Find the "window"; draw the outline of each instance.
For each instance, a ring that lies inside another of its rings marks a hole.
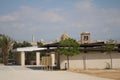
[[[84,36],[84,40],[87,41],[88,40],[88,36]]]

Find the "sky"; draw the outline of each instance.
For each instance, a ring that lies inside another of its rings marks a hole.
[[[116,40],[120,40],[120,0],[0,0],[0,34],[5,34],[9,36],[13,39],[17,41],[31,41],[32,39],[32,35],[34,35],[36,41],[42,40],[49,41],[53,41],[60,38],[60,36],[64,33],[65,33],[69,34],[71,38],[73,38],[77,40],[80,40],[80,34],[83,32],[90,32],[91,34],[91,39],[94,40],[106,40],[111,39]]]

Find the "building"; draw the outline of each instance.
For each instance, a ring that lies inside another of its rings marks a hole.
[[[111,59],[109,55],[101,48],[101,47],[106,44],[103,42],[99,42],[91,43],[90,33],[89,33],[83,32],[85,33],[81,33],[81,43],[83,44],[80,44],[80,54],[79,54],[75,56],[70,57],[69,59],[70,65],[70,69],[107,69],[111,68],[111,67],[115,69],[116,69],[120,68],[120,44],[117,44],[116,48],[111,52],[112,62],[112,66],[111,65]],[[33,61],[37,64],[35,65],[43,65],[45,60],[46,61],[48,62],[50,61],[52,65],[49,66],[55,66],[55,64],[58,65],[58,57],[60,56],[60,67],[61,69],[65,69],[67,68],[66,63],[67,65],[67,57],[65,55],[58,55],[55,51],[55,49],[59,46],[60,48],[59,42],[57,42],[55,43],[46,44],[44,45],[39,48],[36,47],[32,48],[34,47],[24,48],[19,48],[15,49],[16,54],[16,58],[17,64],[24,66],[26,65],[25,63],[26,59],[25,54],[30,54],[32,51],[36,56],[35,61]],[[60,38],[62,39],[60,40],[64,40],[69,38],[71,37],[67,34],[65,33],[63,34],[62,34]],[[47,56],[40,57],[40,55],[43,51],[44,54],[47,54]],[[48,54],[51,59],[47,60],[45,59],[48,59]],[[66,46],[65,46],[63,47],[68,47]],[[48,67],[48,64],[47,65]]]
[[[110,54],[108,54],[100,47],[103,45],[105,45],[105,43],[99,42],[97,43],[82,44],[79,46],[81,46],[80,50],[80,54],[77,54],[79,55],[69,57],[69,61],[70,69],[110,69],[108,68],[119,69],[120,67],[120,45],[116,47],[118,48],[116,49],[115,50],[111,52],[112,60],[112,67],[111,64],[111,59],[109,55]],[[64,55],[60,55],[60,67],[61,69],[65,69],[67,68],[66,63],[67,65],[67,57]],[[44,47],[46,47],[50,49],[53,47],[61,46],[58,44],[60,43],[53,43],[55,44],[44,45]],[[58,60],[58,56],[59,56],[56,52],[55,55],[55,60],[56,64],[58,64],[57,62]],[[53,50],[48,50],[51,51],[55,51]],[[65,46],[63,47],[68,47],[66,46]]]
[[[35,46],[31,47],[25,47],[14,49],[13,51],[15,54],[15,64],[18,65],[24,66],[27,65],[34,65],[41,66],[39,65],[47,66],[44,64],[46,64],[46,60],[47,61],[47,65],[49,64],[50,62],[50,66],[54,66],[55,60],[55,56],[53,55],[56,55],[52,53],[48,54],[51,56],[47,57],[48,56],[44,57],[41,58],[41,51],[44,51],[48,49],[46,48],[39,48]],[[35,56],[35,59],[30,59],[30,54],[32,54],[32,52]]]
[[[112,67],[111,64],[111,59],[109,55],[110,54],[106,54],[108,53],[106,52],[101,48],[104,44],[105,46],[105,43],[100,41],[100,42],[91,43],[90,33],[86,32],[82,32],[84,33],[81,33],[81,43],[83,44],[80,44],[80,54],[75,56],[70,57],[69,60],[70,69],[107,69],[112,68],[116,69],[120,68],[120,44],[117,45],[116,49],[111,52],[112,60]],[[60,67],[61,69],[65,69],[67,68],[66,63],[67,65],[67,57],[64,55],[60,55]],[[59,43],[54,43],[52,44],[44,45],[44,47],[48,47],[49,48],[53,47],[57,47],[59,46],[60,48]],[[56,52],[55,56],[55,60],[57,63],[58,59],[59,54],[58,56]],[[63,36],[64,35],[60,36],[63,37]],[[63,46],[66,47],[68,46]]]
[[[90,34],[89,32],[82,32],[81,35],[81,44],[87,44],[91,43],[91,39]]]
[[[61,35],[61,40],[64,40],[70,38],[70,36],[66,33],[65,33]]]

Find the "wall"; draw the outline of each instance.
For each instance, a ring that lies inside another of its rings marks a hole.
[[[95,52],[89,52],[87,53],[80,53],[80,54],[76,56],[70,57],[70,67],[71,69],[75,69],[79,68],[80,69],[84,69],[83,61],[83,57],[87,56],[86,57],[86,61],[85,59],[86,65],[86,69],[104,69],[110,66],[107,65],[107,63],[110,64],[110,60],[109,55],[105,54],[107,53]],[[120,68],[120,53],[116,52],[114,52],[112,53],[113,63],[113,68]],[[60,59],[61,65],[61,69],[65,69],[65,63],[67,63],[66,58],[66,56],[62,55],[61,56],[61,61]]]

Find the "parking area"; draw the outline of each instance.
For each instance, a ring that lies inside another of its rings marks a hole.
[[[37,70],[26,67],[18,66],[0,66],[0,80],[109,80],[111,79],[97,77],[93,76],[85,75],[87,74],[76,73],[65,71],[50,71],[38,69]],[[37,66],[36,68],[38,68]]]

